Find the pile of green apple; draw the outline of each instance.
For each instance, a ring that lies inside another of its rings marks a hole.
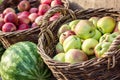
[[[112,17],[108,16],[103,16],[105,17],[92,17],[86,20],[80,19],[71,21],[71,22],[64,24],[59,28],[57,36],[59,37],[59,41],[56,46],[56,53],[57,53],[53,58],[53,59],[61,62],[74,63],[82,62],[90,59],[95,57],[100,58],[104,57],[106,52],[107,52],[111,44],[120,33],[120,22],[117,23]]]

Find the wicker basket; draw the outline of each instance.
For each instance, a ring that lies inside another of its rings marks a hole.
[[[58,20],[48,25],[43,25],[43,27],[46,27],[48,28],[46,29],[43,28],[42,31],[39,36],[38,49],[39,54],[40,54],[44,61],[48,66],[51,70],[54,76],[59,80],[120,80],[120,47],[119,49],[120,43],[120,36],[117,37],[116,40],[114,40],[109,49],[107,53],[106,52],[106,57],[102,58],[93,58],[84,62],[80,63],[73,64],[58,62],[52,59],[55,54],[56,54],[55,47],[55,46],[58,42],[57,32],[59,28],[62,24],[67,23],[75,19],[88,19],[91,17],[96,16],[100,17],[107,16],[112,16],[117,22],[119,19],[120,13],[117,11],[110,9],[91,9],[80,11],[75,11],[73,16],[73,12],[71,15],[71,11],[67,10],[69,9],[60,8],[56,8],[56,9],[49,11],[49,14],[51,14],[55,12],[61,12],[61,13],[65,12],[69,12],[67,16],[62,17]],[[49,17],[48,15],[47,19]]]
[[[5,48],[9,47],[10,45],[20,41],[31,41],[37,43],[38,41],[38,35],[40,31],[39,27],[35,27],[37,28],[32,28],[25,30],[20,31],[8,32],[4,32],[0,31],[0,40],[3,44]],[[17,6],[17,4],[22,0],[4,0],[2,4],[0,6],[0,12],[2,12],[5,8],[10,7],[14,8],[14,10]],[[38,7],[40,3],[40,1],[38,0],[28,0],[30,3],[32,7]],[[69,7],[69,3],[68,0],[61,0],[63,3],[63,7],[68,8]]]

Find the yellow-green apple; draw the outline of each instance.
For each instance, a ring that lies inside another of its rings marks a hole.
[[[99,17],[92,17],[88,20],[91,21],[93,23],[96,28],[97,28],[97,22],[99,19]]]
[[[76,19],[78,20],[74,20],[69,23],[69,25],[72,31],[74,31],[74,29],[77,24],[80,20]]]
[[[0,18],[0,30],[2,30],[2,27],[4,24],[5,23],[3,18],[1,16]]]
[[[65,53],[65,62],[73,64],[76,63],[82,62],[88,60],[88,58],[86,54],[81,50],[77,49],[70,49],[69,51]]]
[[[63,24],[59,29],[57,34],[58,38],[63,32],[70,30],[70,28],[68,24]]]
[[[97,44],[98,44],[98,41],[97,40],[93,38],[88,38],[90,39],[86,39],[83,43],[82,46],[82,50],[88,55],[94,55],[94,49]]]
[[[62,3],[61,0],[53,0],[51,3],[51,7],[59,6],[63,4]]]
[[[53,0],[41,0],[41,4],[46,4],[50,5],[52,1]]]
[[[19,24],[24,24],[22,23],[29,24],[30,22],[30,18],[29,20],[28,16],[24,16],[20,15],[19,17],[18,15],[18,20]]]
[[[39,5],[38,11],[38,15],[44,15],[50,8],[51,7],[47,4],[43,4]]]
[[[107,52],[111,44],[111,42],[101,42],[97,45],[96,45],[95,49],[94,49],[96,57],[99,58],[103,57],[105,53],[106,52]]]
[[[114,29],[116,24],[115,20],[111,17],[110,16],[107,16],[100,18],[97,23],[97,26],[100,31],[104,34],[106,33],[110,33],[113,32]]]
[[[25,0],[24,0],[20,2],[17,7],[19,11],[28,11],[29,10],[31,6],[29,1]]]
[[[4,18],[4,22],[10,22],[16,24],[18,23],[18,19],[16,14],[12,12],[10,12],[6,14]]]
[[[11,32],[16,30],[17,29],[15,25],[12,23],[9,22],[5,23],[2,27],[2,31],[5,32]]]
[[[96,29],[92,22],[91,22],[87,20],[80,20],[79,22],[75,27],[74,31],[79,38],[83,39],[87,39],[93,37],[95,34],[95,29]]]
[[[15,10],[14,9],[9,7],[10,8],[6,8],[3,12],[3,15],[5,15],[9,13],[10,12],[16,13],[15,12]]]
[[[56,46],[56,51],[57,53],[61,53],[64,52],[63,46],[59,41]]]
[[[38,23],[33,22],[35,23],[32,23],[31,28],[36,27],[40,27],[36,24]]]
[[[38,13],[38,8],[36,8],[34,7],[30,9],[29,12],[32,13]]]
[[[111,34],[110,34],[108,38],[108,42],[113,42],[114,39],[115,41],[115,39],[120,33],[120,32],[115,32]]]
[[[56,13],[51,17],[50,16],[49,21],[53,21],[57,20],[60,16],[60,13]]]
[[[65,62],[65,53],[59,53],[52,58],[55,60],[61,62]]]
[[[75,35],[75,32],[70,30],[66,31],[60,35],[59,40],[60,43],[63,44],[64,40],[70,36],[73,35]]]
[[[27,24],[23,23],[24,24],[20,24],[18,27],[18,30],[24,30],[29,28],[31,27]]]
[[[33,22],[35,21],[35,20],[38,16],[38,14],[36,13],[31,13],[28,17],[32,23]]]
[[[80,38],[75,35],[72,35],[70,36],[64,40],[63,44],[63,48],[66,53],[69,49],[81,49],[81,44],[82,46],[81,42],[82,43]]]
[[[41,19],[42,21],[43,16],[39,16],[35,19],[35,23],[38,25],[42,24],[41,23]]]
[[[110,42],[108,40],[110,33],[106,33],[100,37],[99,42]]]
[[[102,33],[98,30],[96,28],[95,33],[95,35],[91,38],[93,38],[99,41],[99,40],[102,35]]]

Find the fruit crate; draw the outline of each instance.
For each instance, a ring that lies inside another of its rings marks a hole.
[[[17,42],[24,41],[31,41],[37,43],[38,41],[38,35],[40,31],[40,24],[38,25],[39,27],[30,28],[25,30],[19,30],[21,31],[17,30],[19,31],[6,32],[0,31],[0,40],[3,44],[5,48],[7,48],[11,45]],[[21,1],[23,0],[11,0],[7,1],[9,0],[5,0],[1,3],[3,4],[0,4],[0,13],[1,13],[7,8],[12,8],[16,10],[17,13],[18,11],[17,6],[20,2]],[[39,0],[26,0],[30,2],[30,6],[32,7],[36,7],[37,8],[40,4],[41,1]],[[69,7],[69,3],[68,0],[61,0],[62,4],[63,2],[62,6],[68,8]],[[42,20],[41,21],[42,23]]]
[[[90,9],[79,11],[80,10],[72,11],[68,9],[62,8],[55,8],[55,9],[48,11],[46,15],[44,16],[47,21],[48,19],[53,13],[58,12],[64,13],[68,13],[68,15],[63,17],[62,17],[56,21],[48,25],[49,24],[43,24],[42,27],[47,27],[46,29],[42,28],[42,31],[39,36],[38,45],[38,51],[41,56],[42,57],[44,61],[48,66],[51,70],[53,74],[56,78],[56,79],[61,80],[119,80],[120,78],[120,74],[119,76],[120,70],[120,51],[119,46],[120,40],[120,36],[116,36],[118,37],[113,41],[108,50],[105,54],[105,56],[101,58],[96,58],[96,57],[83,62],[72,64],[65,62],[59,62],[55,60],[53,60],[53,57],[57,54],[56,51],[56,44],[57,44],[59,40],[57,34],[59,29],[62,24],[68,23],[73,20],[78,19],[88,19],[95,16],[100,17],[109,16],[113,17],[116,21],[119,21],[120,12],[113,9],[107,9],[103,8],[95,9]],[[48,14],[50,15],[47,15]]]

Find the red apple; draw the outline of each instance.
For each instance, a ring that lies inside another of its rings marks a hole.
[[[53,0],[51,3],[51,7],[59,6],[63,4],[62,3],[61,0]]]
[[[53,21],[58,19],[60,17],[60,13],[57,13],[55,14],[51,17],[50,17],[49,21]]]
[[[5,32],[11,32],[16,30],[16,26],[12,23],[8,22],[9,23],[5,23],[2,27],[2,31]]]
[[[27,16],[27,17],[31,14],[27,11],[23,11],[21,14],[21,16]]]
[[[22,23],[29,24],[30,23],[30,19],[26,16],[18,16],[19,25],[20,24],[24,24]]]
[[[44,15],[50,8],[51,7],[47,4],[41,4],[39,7],[38,15]]]
[[[26,11],[30,9],[30,5],[29,1],[25,0],[21,1],[18,5],[19,6],[17,6],[19,11]]]
[[[65,62],[71,63],[72,64],[82,62],[88,60],[88,56],[81,50],[77,49],[70,49],[65,55]]]
[[[2,30],[2,26],[6,23],[4,23],[4,19],[0,17],[0,30]]]
[[[52,1],[53,0],[41,0],[41,4],[46,4],[50,5]]]
[[[16,13],[14,12],[16,11],[12,8],[6,8],[3,12],[4,16],[5,15],[10,12]]]
[[[24,30],[29,28],[31,27],[27,24],[21,24],[20,26],[19,24],[18,30]]]
[[[16,14],[12,12],[10,12],[6,14],[4,18],[4,22],[10,22],[16,24],[18,23],[18,19]]]
[[[38,13],[38,8],[32,8],[28,11],[31,13]]]
[[[28,17],[31,21],[32,22],[36,21],[35,20],[38,16],[38,14],[36,13],[31,13]]]
[[[41,21],[43,16],[39,16],[35,19],[35,23],[38,25],[40,25]]]
[[[59,41],[62,45],[64,41],[64,40],[70,36],[73,35],[75,35],[75,32],[70,30],[69,30],[65,32],[60,35]]]
[[[34,28],[32,27],[38,27],[38,26],[35,22],[31,24],[33,25],[30,27]]]

